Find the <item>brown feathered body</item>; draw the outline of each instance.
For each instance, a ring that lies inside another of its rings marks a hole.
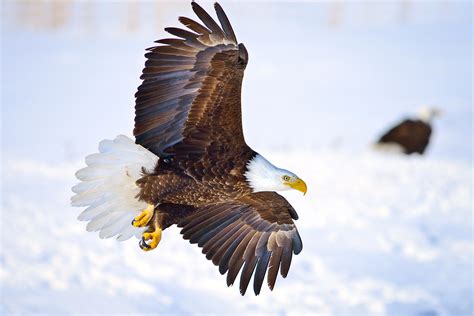
[[[409,154],[416,153],[423,154],[428,146],[432,132],[430,124],[422,120],[418,120],[406,119],[385,133],[378,141],[379,144],[396,144],[400,146],[405,154]]]
[[[157,205],[160,210],[159,204],[167,204],[167,209],[162,211],[167,213],[166,222],[162,222],[162,227],[167,227],[172,224],[176,224],[182,216],[180,212],[173,213],[169,210],[183,207],[188,210],[197,207],[233,200],[252,193],[252,189],[247,182],[244,174],[247,170],[247,163],[257,154],[248,148],[239,153],[235,152],[230,156],[224,155],[229,159],[214,159],[207,155],[197,161],[180,157],[171,157],[160,159],[155,169],[150,172],[144,170],[144,175],[136,184],[141,188],[138,198],[150,204]]]

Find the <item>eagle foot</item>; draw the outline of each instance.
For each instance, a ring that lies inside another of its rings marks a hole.
[[[144,227],[148,224],[154,213],[154,205],[150,204],[148,204],[146,208],[136,217],[133,219],[132,224],[135,227]]]
[[[145,251],[149,251],[155,249],[158,245],[161,239],[162,229],[159,227],[155,227],[153,231],[149,232],[144,232],[142,236],[142,238],[139,243],[140,248]]]

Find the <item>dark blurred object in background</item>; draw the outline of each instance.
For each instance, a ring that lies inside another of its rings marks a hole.
[[[379,150],[392,152],[403,153],[408,155],[413,153],[424,154],[425,151],[430,141],[432,133],[432,119],[435,117],[440,116],[442,112],[436,108],[424,107],[419,110],[417,119],[406,119],[392,128],[382,136],[374,147]]]

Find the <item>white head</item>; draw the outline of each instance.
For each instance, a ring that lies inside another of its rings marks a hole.
[[[441,115],[442,113],[443,112],[439,109],[435,107],[431,107],[426,106],[422,107],[421,107],[418,112],[418,118],[423,121],[427,123],[431,122],[432,119]]]
[[[270,191],[280,191],[294,189],[302,192],[306,195],[307,188],[306,183],[293,173],[287,170],[278,168],[273,165],[261,155],[257,154],[253,159],[248,162],[247,167],[247,171],[245,175],[249,184],[252,188],[253,192]]]

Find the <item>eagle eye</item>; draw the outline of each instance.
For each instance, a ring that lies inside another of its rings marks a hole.
[[[289,181],[290,179],[290,177],[286,175],[285,175],[282,177],[284,181]]]

